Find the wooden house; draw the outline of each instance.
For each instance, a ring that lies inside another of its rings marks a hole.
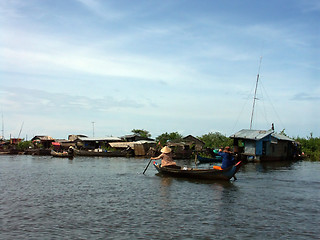
[[[66,150],[70,147],[75,147],[76,145],[75,141],[72,141],[64,139],[55,139],[55,140],[52,144],[54,148],[54,149],[59,150]]]
[[[71,134],[73,135],[69,135],[68,138],[69,141],[74,141],[81,137],[84,138],[89,136],[83,135],[77,135]]]
[[[138,141],[134,142],[113,142],[108,144],[113,148],[120,150],[127,150],[131,149],[133,151],[133,155],[136,156],[143,156],[147,155],[149,149],[151,148],[155,148],[156,146],[156,142],[154,141]]]
[[[280,134],[276,134],[273,130],[254,130],[242,129],[242,130],[230,136],[234,141],[234,153],[238,154],[240,159],[244,159],[256,161],[275,160],[293,160],[297,152],[297,145],[295,141],[286,136]]]
[[[191,135],[189,135],[183,138],[184,143],[185,142],[189,145],[192,150],[198,151],[202,151],[202,150],[205,145],[205,143],[199,139]]]
[[[23,139],[21,138],[10,138],[10,144],[15,145],[19,144],[18,143],[22,142]]]
[[[155,140],[147,137],[138,136],[140,135],[136,134],[132,134],[130,135],[126,135],[122,137],[121,137],[124,141],[129,142],[145,141],[153,141]]]
[[[44,147],[42,148],[48,149],[52,146],[52,142],[56,141],[50,136],[45,136],[40,135],[33,137],[31,140],[35,145],[40,144]]]
[[[79,148],[90,150],[97,149],[110,146],[109,145],[109,143],[116,142],[121,142],[122,140],[121,138],[115,137],[96,138],[80,137],[79,137],[75,140],[76,142],[76,146]]]

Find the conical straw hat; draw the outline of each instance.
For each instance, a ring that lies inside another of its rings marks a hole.
[[[163,153],[170,153],[172,151],[171,148],[170,148],[166,146],[162,148],[161,151]]]

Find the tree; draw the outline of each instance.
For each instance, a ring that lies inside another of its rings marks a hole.
[[[32,142],[30,141],[21,141],[23,142],[19,142],[17,146],[17,149],[21,151],[23,151],[29,148],[32,144]]]
[[[168,141],[178,142],[183,140],[182,139],[183,136],[177,132],[167,133],[167,132],[160,135],[156,138],[156,141],[161,143],[161,145],[165,145]]]
[[[205,143],[205,147],[214,148],[218,148],[232,145],[233,140],[218,132],[213,133],[211,132],[209,133],[204,135],[198,138]]]
[[[299,138],[294,139],[301,144],[301,150],[312,160],[316,161],[320,161],[320,138],[318,137],[314,138],[313,135],[313,133],[310,133],[310,137],[304,138],[297,137]]]
[[[150,135],[149,131],[142,129],[133,129],[131,132],[141,137],[149,138],[151,137],[151,133]]]

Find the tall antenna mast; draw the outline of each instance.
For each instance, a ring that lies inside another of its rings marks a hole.
[[[95,122],[92,122],[92,126],[93,134],[93,139],[94,137],[94,126]]]
[[[20,136],[24,123],[23,121],[19,132],[18,138],[19,140]]]
[[[252,129],[253,119],[254,111],[255,103],[257,99],[256,97],[258,84],[260,71],[261,64],[262,60],[262,56],[261,55],[260,60],[259,67],[257,76],[255,89],[253,103],[251,118],[250,125],[250,130]]]
[[[5,138],[4,135],[4,127],[3,114],[2,115],[2,138],[4,139]]]

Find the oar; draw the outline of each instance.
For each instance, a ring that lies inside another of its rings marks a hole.
[[[143,173],[144,174],[149,166],[152,160],[151,158],[148,164],[144,170]]]

